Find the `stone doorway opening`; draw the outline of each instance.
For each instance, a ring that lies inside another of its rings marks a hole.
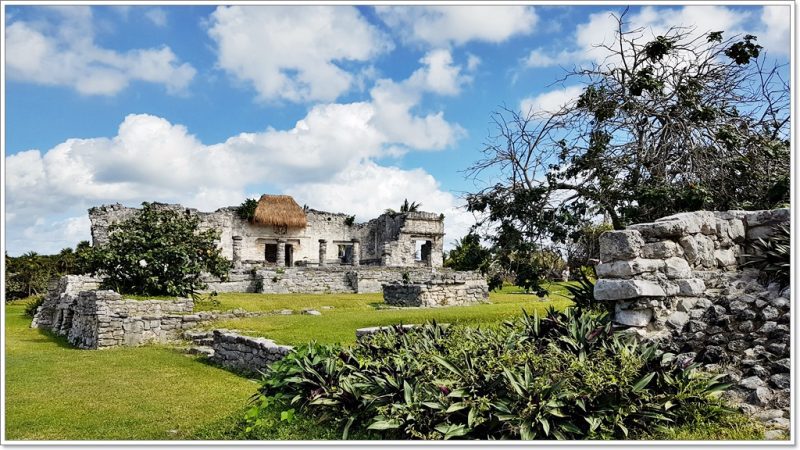
[[[265,255],[264,257],[266,262],[271,263],[277,263],[278,245],[275,243],[266,243],[265,246]]]

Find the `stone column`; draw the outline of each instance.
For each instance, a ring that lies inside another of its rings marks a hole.
[[[242,266],[241,259],[242,261],[242,244],[243,236],[233,236],[232,239],[233,240],[232,247],[232,252],[233,254],[232,259],[234,267],[238,268]]]
[[[326,261],[327,247],[327,241],[324,239],[320,239],[319,242],[319,267],[323,267],[327,265]]]
[[[286,263],[285,259],[286,253],[286,241],[279,238],[277,246],[277,265],[280,267],[285,267]]]
[[[352,242],[352,265],[355,266],[359,266],[360,264],[360,240],[358,239],[353,239]]]

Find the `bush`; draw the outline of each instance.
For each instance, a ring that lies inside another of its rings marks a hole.
[[[597,301],[594,296],[594,282],[587,273],[587,271],[581,270],[576,277],[578,285],[568,285],[564,287],[571,295],[576,308],[581,312],[586,311],[598,312],[609,311],[614,306],[614,302],[609,302]]]
[[[200,279],[202,273],[207,272],[214,276],[226,279],[231,262],[222,257],[216,243],[219,236],[216,230],[199,231],[199,218],[189,213],[164,208],[145,202],[140,213],[125,221],[111,226],[108,243],[94,250],[95,269],[105,275],[103,286],[125,294],[183,296],[194,295],[196,291],[207,287]]]
[[[772,232],[770,236],[767,240],[760,238],[752,244],[756,252],[746,255],[748,260],[746,265],[752,266],[761,271],[761,278],[764,283],[777,282],[783,287],[788,285],[790,281],[790,267],[791,263],[790,254],[790,242],[791,238],[788,224],[780,224],[772,228]]]
[[[259,419],[273,413],[276,407],[300,416],[310,417],[342,431],[342,437],[371,430],[384,439],[619,439],[663,424],[680,424],[686,411],[714,403],[717,394],[728,386],[719,382],[720,377],[701,374],[694,366],[682,367],[674,365],[672,355],[662,361],[654,344],[644,345],[614,332],[606,315],[576,314],[569,308],[565,314],[551,310],[544,318],[525,315],[514,321],[488,328],[444,327],[433,323],[408,331],[397,329],[364,338],[351,348],[308,344],[267,369],[262,386],[245,420],[257,429]]]
[[[258,203],[258,201],[254,199],[246,199],[237,209],[237,214],[242,220],[253,221]]]
[[[43,305],[44,299],[44,295],[38,295],[33,297],[27,302],[25,306],[24,313],[27,317],[33,318],[39,306]]]

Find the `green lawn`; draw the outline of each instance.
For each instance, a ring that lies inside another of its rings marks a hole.
[[[355,330],[359,328],[404,323],[421,323],[431,319],[443,323],[470,323],[474,324],[501,321],[520,314],[523,308],[531,314],[535,311],[541,313],[551,306],[561,310],[572,303],[565,296],[564,283],[554,283],[549,286],[552,294],[543,300],[535,295],[524,294],[518,287],[506,287],[501,292],[489,294],[491,303],[469,306],[438,308],[417,308],[387,309],[382,301],[382,294],[300,294],[292,295],[229,293],[219,295],[220,306],[201,304],[195,309],[227,309],[240,308],[250,311],[269,311],[287,309],[295,311],[294,315],[273,315],[251,318],[225,320],[208,324],[206,328],[226,328],[239,330],[244,334],[267,337],[279,343],[296,345],[315,340],[321,343],[351,343],[355,341]],[[303,315],[299,314],[305,307],[321,311],[321,316]],[[324,309],[327,305],[334,309]]]
[[[169,348],[152,346],[95,351],[70,348],[63,340],[54,338],[38,330],[29,328],[30,318],[24,316],[24,303],[6,304],[6,438],[12,440],[26,440],[185,439],[199,429],[239,411],[257,386],[253,382],[196,360]]]

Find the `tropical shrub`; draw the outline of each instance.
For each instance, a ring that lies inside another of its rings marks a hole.
[[[566,285],[565,288],[570,294],[577,310],[582,312],[587,311],[601,312],[609,309],[614,306],[614,302],[605,302],[596,300],[594,296],[594,281],[586,272],[588,271],[580,270],[576,277],[577,285]]]
[[[206,287],[200,277],[205,272],[221,278],[226,278],[231,263],[222,257],[216,243],[219,237],[218,231],[211,229],[200,231],[199,218],[187,212],[181,212],[144,202],[140,213],[125,221],[110,226],[108,243],[94,249],[95,270],[104,274],[103,286],[121,293],[143,295],[194,296],[196,291]]]
[[[569,308],[564,314],[551,310],[543,317],[524,315],[516,320],[485,328],[444,327],[433,322],[407,332],[399,328],[363,338],[353,347],[308,344],[268,368],[246,418],[251,431],[258,429],[260,418],[267,417],[277,409],[318,420],[322,425],[340,430],[344,439],[352,433],[374,432],[383,439],[617,439],[661,425],[681,424],[685,410],[708,405],[718,406],[717,394],[728,386],[717,377],[695,371],[696,365],[679,366],[672,355],[660,355],[655,344],[643,344],[615,332],[607,315],[577,314]]]
[[[31,298],[25,305],[24,314],[29,317],[33,318],[39,306],[43,305],[44,299],[44,295],[38,295]]]
[[[791,263],[790,252],[790,242],[791,238],[789,224],[780,224],[772,227],[772,232],[767,240],[760,238],[751,245],[755,251],[746,255],[747,259],[746,265],[752,266],[761,271],[762,281],[766,283],[773,282],[777,282],[782,286],[787,286],[790,281],[790,267]]]
[[[237,213],[239,217],[243,220],[252,221],[254,218],[256,209],[258,204],[257,200],[249,198],[244,201],[237,209]]]

